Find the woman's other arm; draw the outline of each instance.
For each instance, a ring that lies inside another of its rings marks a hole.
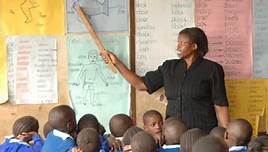
[[[217,117],[219,126],[226,128],[227,128],[229,121],[229,116],[228,107],[226,106],[222,106],[214,105],[215,110]]]

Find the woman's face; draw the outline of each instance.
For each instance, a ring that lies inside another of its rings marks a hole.
[[[185,59],[191,57],[196,54],[197,54],[197,48],[195,43],[193,43],[189,37],[190,36],[188,36],[184,34],[179,34],[177,42],[177,46],[176,51],[177,49],[177,54],[178,54],[180,58],[184,58]]]

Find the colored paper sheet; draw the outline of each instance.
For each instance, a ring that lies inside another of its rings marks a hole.
[[[167,59],[178,58],[176,51],[177,39],[179,31],[186,27],[194,26],[194,0],[170,0],[166,1],[160,0],[136,0],[135,8],[136,14],[136,72],[141,75],[148,71],[156,69],[160,65]]]
[[[267,53],[268,45],[268,36],[267,38],[268,32],[268,9],[267,11],[268,5],[268,1],[260,0],[254,0],[253,3],[253,8],[254,14],[253,12],[254,24],[254,34],[253,38],[254,38],[253,42],[254,47],[253,48],[253,61],[254,77],[263,78],[268,78],[268,52]]]
[[[112,72],[108,65],[106,65],[99,55],[99,52],[93,40],[87,35],[80,35],[75,36],[70,35],[67,39],[68,51],[68,74],[69,92],[72,104],[75,110],[78,119],[85,114],[90,113],[96,115],[100,122],[108,129],[108,123],[110,119],[114,114],[123,113],[128,114],[130,107],[130,87],[127,81],[118,73],[116,74]],[[128,36],[114,36],[104,35],[100,37],[106,49],[110,50],[116,54],[127,66],[129,62]]]
[[[57,103],[57,74],[56,70],[57,62],[57,43],[56,39],[51,37],[46,37],[14,36],[12,37],[8,37],[7,43],[8,49],[8,77],[9,99],[12,102],[16,104],[29,104],[52,103]]]
[[[234,79],[251,78],[253,74],[252,61],[252,1],[250,0],[229,1],[223,0],[212,1],[200,0],[196,0],[196,12],[195,16],[196,20],[196,25],[204,30],[208,37],[209,45],[209,52],[206,57],[219,63],[223,66],[225,73],[227,79]]]
[[[268,80],[266,79],[258,79],[254,80],[230,80],[226,81],[226,86],[227,94],[229,102],[229,110],[231,118],[243,118],[248,120],[252,124],[256,135],[256,127],[258,127],[258,124],[254,123],[256,122],[256,117],[262,116],[263,114],[263,108],[265,108],[267,103],[268,97]]]
[[[1,61],[0,66],[0,104],[5,102],[8,100],[8,96],[7,79],[7,52],[4,41],[3,37],[0,36],[0,63]]]
[[[1,0],[0,3],[1,8],[0,11],[0,25],[2,32],[6,35],[35,34],[47,34],[54,35],[58,34],[63,35],[64,33],[64,0]]]
[[[128,15],[129,17],[128,4],[129,0],[78,0],[77,2],[79,3],[91,22],[96,32],[97,31],[116,32],[121,31],[128,31]],[[67,0],[67,31],[72,33],[75,32],[87,32],[87,30],[80,18],[73,7],[74,0]]]

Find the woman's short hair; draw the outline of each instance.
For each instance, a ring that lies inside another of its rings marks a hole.
[[[186,28],[180,31],[179,34],[179,35],[183,34],[187,36],[191,39],[191,41],[197,45],[197,49],[198,53],[201,57],[204,57],[208,51],[208,40],[206,35],[203,30],[197,27],[189,27],[191,28]]]

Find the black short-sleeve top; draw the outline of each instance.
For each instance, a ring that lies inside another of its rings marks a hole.
[[[198,57],[194,63],[187,69],[186,63],[184,59],[180,59],[168,60],[166,61],[154,71],[147,72],[143,78],[145,84],[147,88],[148,93],[152,93],[157,90],[163,86],[165,90],[165,94],[167,98],[168,102],[166,113],[167,117],[174,116],[182,119],[189,128],[199,128],[208,131],[217,126],[217,120],[214,105],[224,106],[228,106],[228,101],[226,95],[225,85],[224,80],[224,72],[222,66],[217,63],[201,57]]]

